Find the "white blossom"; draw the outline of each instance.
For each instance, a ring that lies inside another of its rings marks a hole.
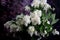
[[[39,0],[41,1],[40,5],[45,9],[43,10],[47,10],[46,11],[50,8],[52,7],[47,3],[47,0]]]
[[[47,0],[40,0],[42,4],[43,2],[43,4],[47,3]]]
[[[47,34],[47,31],[45,29],[44,33]]]
[[[45,12],[46,11],[50,8],[52,7],[47,3],[46,3],[44,7]]]
[[[32,4],[31,5],[31,6],[38,7],[39,7],[40,3],[42,6],[45,5],[47,2],[47,0],[33,0]]]
[[[53,35],[59,35],[59,31],[58,31],[55,29],[52,31]]]
[[[33,25],[38,25],[36,24],[40,25],[41,23],[40,17],[36,16],[32,18],[31,19]]]
[[[38,35],[38,33],[39,32],[35,31],[35,35]]]
[[[11,24],[10,27],[10,32],[21,31],[21,27],[19,27],[19,26],[15,24]]]
[[[32,34],[33,35],[35,30],[34,26],[29,26],[28,31],[28,32],[32,38]]]
[[[47,21],[47,24],[50,24],[50,21]]]
[[[45,33],[41,33],[42,36],[45,37]]]
[[[12,21],[9,21],[5,23],[4,26],[5,27],[8,29],[12,23]]]
[[[42,11],[40,10],[36,10],[35,9],[34,14],[40,17],[42,16]]]
[[[41,1],[40,5],[42,6],[40,7],[44,7],[47,2],[47,0],[39,0]]]
[[[39,32],[35,30],[34,34],[37,36],[40,36],[40,33]]]
[[[38,25],[36,24],[40,25],[41,23],[41,19],[40,18],[42,14],[40,10],[38,10],[34,11],[33,13],[31,13],[30,17],[31,15],[31,20],[33,25]]]
[[[31,4],[32,8],[34,6],[35,7],[39,7],[40,3],[40,0],[33,0],[33,2]]]
[[[26,15],[23,17],[23,21],[25,26],[29,26],[27,25],[30,24],[31,20],[30,21],[30,16],[29,15]]]
[[[16,20],[20,19],[24,17],[23,13],[21,13],[21,14],[16,16]]]
[[[40,3],[41,7],[44,8],[45,4],[44,3]]]
[[[16,24],[19,25],[19,26],[24,24],[24,23],[23,19],[18,19],[17,21],[16,19]]]
[[[40,33],[44,38],[47,33],[47,31],[45,29],[44,32],[40,32]]]
[[[53,12],[55,9],[56,8],[52,8]]]
[[[46,34],[42,32],[40,32],[40,33],[44,38]]]
[[[31,9],[30,8],[27,4],[27,6],[25,6],[25,10],[27,11]]]
[[[41,40],[42,39],[41,35],[40,38],[36,39],[38,40]]]

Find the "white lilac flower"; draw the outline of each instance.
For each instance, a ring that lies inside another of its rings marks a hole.
[[[47,34],[47,31],[45,29],[44,33]]]
[[[44,32],[40,32],[40,33],[44,38],[47,33],[46,29]]]
[[[47,21],[47,24],[50,24],[50,21]]]
[[[52,7],[47,3],[46,3],[44,7],[44,11],[45,9],[46,11],[50,8]]]
[[[10,32],[21,31],[21,27],[19,27],[19,26],[15,24],[11,24],[10,27]]]
[[[47,0],[39,0],[41,1],[40,5],[42,6],[40,7],[44,7],[47,2]]]
[[[25,6],[25,10],[27,11],[31,9],[30,8],[27,4],[27,6]]]
[[[35,35],[38,35],[38,33],[39,32],[35,31]]]
[[[16,24],[18,25],[22,25],[21,24],[22,19],[18,19],[17,21],[16,19]]]
[[[39,7],[40,3],[40,0],[33,0],[33,2],[31,4],[32,8],[34,6],[35,7]]]
[[[46,34],[42,32],[40,33],[44,38]]]
[[[30,17],[31,15],[31,20],[33,25],[37,25],[36,24],[40,25],[41,23],[41,19],[40,18],[42,14],[40,10],[38,10],[34,11],[33,13],[31,13]]]
[[[40,10],[36,10],[35,9],[34,14],[40,17],[42,16],[42,11]]]
[[[34,34],[37,36],[40,36],[40,32],[39,34],[38,31],[35,30]]]
[[[40,25],[41,23],[40,17],[38,16],[34,16],[36,17],[32,17],[31,20],[33,25],[38,25],[36,24]]]
[[[38,40],[41,40],[42,39],[41,35],[40,38],[36,39]]]
[[[29,26],[28,28],[28,32],[32,38],[33,35],[35,30],[34,26]]]
[[[55,9],[56,8],[52,8],[53,12]]]
[[[23,13],[21,13],[21,14],[16,16],[16,20],[20,19],[24,17]]]
[[[4,26],[5,27],[8,29],[12,23],[12,21],[9,21],[5,23]]]
[[[40,0],[42,4],[43,2],[43,4],[47,3],[47,0]]]
[[[16,19],[16,24],[19,25],[19,26],[24,24],[24,23],[23,19],[18,19],[17,21]]]
[[[43,9],[45,5],[46,4],[41,3],[40,4]]]
[[[26,15],[23,17],[23,21],[25,26],[29,26],[27,25],[30,24],[31,20],[30,21],[30,16],[29,15]]]
[[[41,1],[40,5],[45,9],[43,10],[47,10],[46,11],[50,8],[52,7],[47,3],[47,0],[41,0]]]
[[[59,31],[58,31],[55,29],[52,31],[53,35],[59,35]]]

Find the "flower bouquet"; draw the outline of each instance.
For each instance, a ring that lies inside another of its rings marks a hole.
[[[39,40],[43,37],[48,37],[51,32],[53,35],[57,35],[55,34],[59,35],[59,32],[55,29],[53,29],[53,25],[60,19],[55,19],[55,14],[51,11],[54,11],[54,8],[50,7],[52,6],[48,4],[47,1],[48,0],[32,0],[30,4],[28,6],[28,4],[24,6],[24,11],[26,12],[21,11],[23,12],[19,12],[21,13],[17,15],[16,16],[15,18],[11,20],[6,22],[4,25],[4,27],[6,27],[9,31],[10,32],[19,32],[24,31],[22,32],[26,31],[32,38],[32,40],[36,38],[33,38],[34,34],[35,36],[39,36],[40,37],[36,40]],[[24,1],[28,2],[25,0],[24,0]],[[18,11],[17,13],[19,13]]]

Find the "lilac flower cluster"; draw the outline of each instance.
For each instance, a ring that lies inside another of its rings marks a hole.
[[[36,39],[39,40],[40,40],[41,36],[42,37],[46,37],[47,36],[48,37],[50,33],[54,33],[52,34],[57,35],[55,34],[59,35],[59,31],[58,31],[55,29],[53,29],[53,24],[54,24],[60,19],[55,19],[55,14],[52,13],[53,9],[54,8],[50,7],[52,6],[47,3],[47,0],[32,0],[34,1],[30,0],[17,0],[19,1],[15,0],[10,1],[12,2],[12,5],[9,5],[8,7],[10,10],[10,14],[13,14],[11,15],[16,14],[15,20],[11,19],[13,20],[8,21],[4,24],[4,28],[5,27],[11,31],[9,32],[16,32],[20,31],[18,32],[24,31],[22,32],[27,31],[28,33],[31,37],[35,35],[35,36],[39,36],[40,38]],[[51,21],[50,22],[50,20],[51,20]]]

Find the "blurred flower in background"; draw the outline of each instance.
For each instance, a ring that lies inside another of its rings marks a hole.
[[[26,14],[30,14],[28,13],[30,12],[25,10],[25,6],[30,5],[32,1],[33,0],[1,0],[1,4],[2,6],[6,6],[8,8],[10,15],[11,18],[13,18],[17,15],[22,13]]]

